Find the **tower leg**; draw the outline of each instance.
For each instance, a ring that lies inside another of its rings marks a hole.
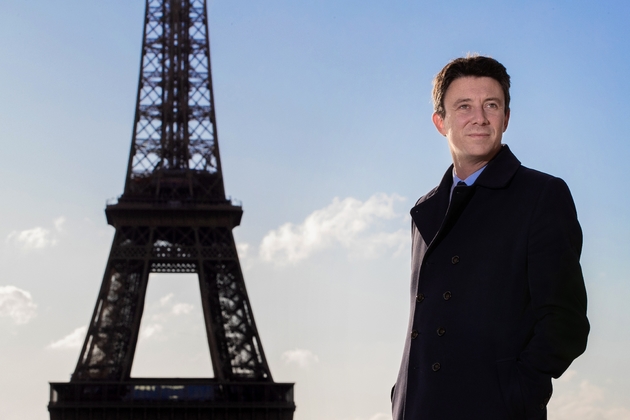
[[[116,232],[100,291],[86,337],[72,380],[120,380],[129,377],[142,314],[149,272],[148,261],[144,259],[120,259],[121,245],[128,241],[130,234],[139,237],[146,236],[149,230],[141,228],[122,228]]]

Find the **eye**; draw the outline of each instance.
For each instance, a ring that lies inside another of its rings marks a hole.
[[[459,109],[466,110],[470,109],[470,105],[468,104],[462,104],[457,108]]]
[[[486,104],[486,106],[487,108],[495,110],[500,108],[498,104],[493,102],[490,102]]]

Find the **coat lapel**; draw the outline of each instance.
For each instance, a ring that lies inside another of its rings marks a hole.
[[[434,248],[448,234],[459,218],[472,198],[476,190],[476,185],[471,186],[455,187],[448,208],[445,218],[436,236],[431,243],[429,247]]]
[[[420,199],[410,212],[414,223],[428,247],[434,248],[439,242],[451,229],[472,198],[477,187],[496,189],[506,187],[520,166],[520,162],[512,153],[507,145],[504,146],[481,174],[473,186],[463,188],[460,197],[454,199],[451,206],[449,206],[449,197],[452,184],[452,176],[453,166],[451,165],[444,175],[439,186]]]
[[[475,186],[493,189],[499,189],[507,187],[521,165],[521,163],[511,151],[507,145],[503,145],[502,148],[496,156],[489,163],[487,167],[481,174],[475,183]]]
[[[437,187],[424,196],[417,202],[416,206],[412,208],[410,213],[414,223],[418,229],[425,243],[428,245],[436,236],[448,209],[450,188],[452,184],[452,170],[453,166],[451,165],[443,177],[438,187]]]

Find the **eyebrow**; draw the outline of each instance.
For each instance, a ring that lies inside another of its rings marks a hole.
[[[470,102],[473,100],[469,98],[462,98],[464,99],[459,99],[454,102],[453,105],[456,106],[462,103],[469,102]]]
[[[463,103],[472,102],[472,99],[470,98],[463,98],[455,101],[453,105],[455,106],[460,104]],[[503,103],[503,101],[498,97],[492,97],[485,99],[483,102],[493,101],[501,103]]]

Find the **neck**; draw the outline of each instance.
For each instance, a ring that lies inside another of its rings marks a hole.
[[[475,164],[470,164],[462,165],[460,162],[454,161],[454,167],[455,175],[459,178],[463,180],[467,179],[469,176],[486,165],[487,165],[488,161],[483,161],[475,162]]]
[[[489,156],[480,157],[476,159],[462,159],[454,153],[452,152],[452,157],[454,166],[454,170],[457,177],[463,180],[467,178],[472,174],[486,165],[498,154],[501,149],[501,147]]]

